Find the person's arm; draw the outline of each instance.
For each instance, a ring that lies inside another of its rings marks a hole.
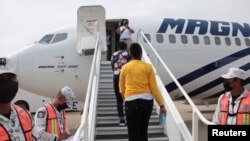
[[[156,100],[159,106],[163,106],[164,104],[164,102],[162,98],[159,90],[158,87],[155,76],[155,74],[151,65],[150,65],[148,69],[149,73],[149,83],[152,94]]]
[[[125,68],[124,70],[125,66],[123,66],[120,72],[119,79],[119,89],[122,96],[124,99],[125,89]]]
[[[165,108],[164,102],[159,90],[158,87],[156,80],[154,71],[153,70],[152,66],[150,66],[150,77],[149,75],[150,83],[150,88],[154,97],[155,98],[157,102],[160,107],[160,113],[165,113],[167,112]]]
[[[116,33],[120,35],[120,31],[121,23],[120,21],[116,30]]]
[[[213,117],[212,122],[216,124],[220,124],[219,113],[219,106],[220,100],[222,96],[220,96],[218,100],[217,104]]]
[[[127,29],[131,32],[129,33],[134,33],[134,30],[132,28],[131,29],[127,23],[126,25],[124,25],[126,29]]]
[[[111,58],[111,63],[112,71],[114,71],[114,55],[112,55]]]
[[[41,107],[41,109],[40,107],[36,113],[34,121],[35,119],[35,128],[37,131],[38,135],[39,135],[41,140],[44,141],[57,141],[58,139],[58,137],[56,135],[47,133],[46,130],[46,126],[47,112],[45,108],[46,107]]]
[[[134,30],[128,26],[127,25],[127,29],[132,33],[134,33]]]

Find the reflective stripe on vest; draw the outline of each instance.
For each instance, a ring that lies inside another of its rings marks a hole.
[[[237,125],[250,125],[250,91],[249,91],[246,97],[243,97],[238,108],[237,113]],[[229,97],[225,95],[221,98],[219,108],[220,106],[220,124],[225,125],[227,124],[228,113],[229,109]]]
[[[32,120],[30,114],[25,110],[16,105],[14,105],[14,107],[16,111],[19,121],[22,131],[24,134],[25,140],[28,141],[32,141]],[[11,140],[10,137],[9,133],[6,130],[3,126],[4,125],[0,125],[0,140],[2,141],[2,140],[4,141]]]
[[[0,124],[0,140],[3,141],[9,141],[10,139],[10,137],[8,133],[4,127],[2,127],[4,126]]]
[[[47,111],[47,119],[46,123],[47,123],[46,127],[46,131],[49,133],[59,135],[61,133],[59,120],[57,118],[57,114],[54,108],[51,104],[45,104],[45,107]],[[63,111],[64,125],[64,130],[68,129],[66,127],[66,116],[65,111]]]

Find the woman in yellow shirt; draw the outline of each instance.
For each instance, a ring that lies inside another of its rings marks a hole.
[[[130,55],[132,56],[132,60],[123,66],[120,73],[119,84],[120,92],[122,96],[125,100],[125,110],[128,129],[129,141],[148,141],[147,133],[149,120],[150,118],[153,106],[153,98],[155,98],[160,107],[160,112],[166,112],[163,101],[161,96],[157,85],[154,71],[152,65],[141,61],[142,53],[142,49],[140,45],[136,43],[133,43],[130,48]]]

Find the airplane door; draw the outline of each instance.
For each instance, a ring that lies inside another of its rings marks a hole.
[[[88,52],[88,50],[94,50],[96,38],[96,34],[99,30],[101,43],[102,49],[102,51],[106,51],[107,50],[106,41],[106,35],[105,16],[105,11],[104,7],[97,5],[95,6],[80,6],[82,7],[78,8],[77,15],[77,52],[80,53]],[[97,25],[96,23],[98,23],[98,27]]]

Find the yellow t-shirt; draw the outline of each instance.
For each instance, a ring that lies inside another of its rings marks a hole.
[[[155,74],[153,69],[151,65],[140,60],[133,60],[123,66],[121,70],[119,81],[119,86],[120,92],[122,95],[122,97],[127,97],[132,96],[143,93],[150,93],[153,95],[157,102],[160,106],[164,105],[164,103],[160,94],[157,83],[156,84]]]

